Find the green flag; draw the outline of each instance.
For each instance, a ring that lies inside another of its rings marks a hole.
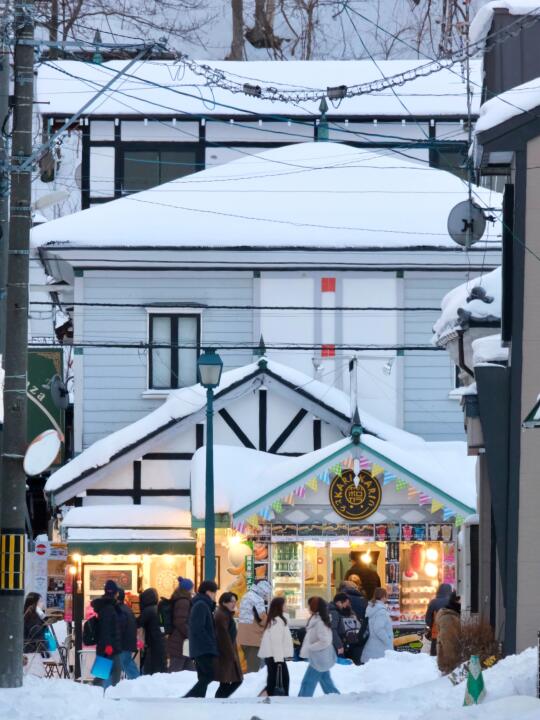
[[[478,656],[472,654],[469,664],[468,673],[464,703],[465,706],[473,705],[482,702],[486,694],[480,661]]]

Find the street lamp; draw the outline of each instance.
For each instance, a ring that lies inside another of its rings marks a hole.
[[[213,448],[213,391],[219,384],[223,366],[223,362],[220,356],[216,353],[215,349],[207,348],[197,361],[200,384],[207,390],[206,423],[206,460],[205,543],[205,562],[204,579],[214,581],[216,573],[215,562],[215,530],[214,497]]]

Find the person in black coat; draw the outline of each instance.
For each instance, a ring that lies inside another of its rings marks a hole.
[[[216,606],[215,599],[218,587],[214,581],[205,580],[200,585],[197,593],[193,599],[188,628],[190,655],[195,661],[198,681],[184,697],[205,697],[208,686],[214,679],[214,662],[218,655],[217,641],[213,614]]]
[[[158,609],[158,605],[159,597],[157,591],[153,588],[149,588],[141,593],[140,598],[141,614],[138,621],[138,626],[144,629],[145,639],[144,655],[142,661],[142,674],[147,675],[167,672],[167,668],[165,644],[165,637],[161,630]]]
[[[125,604],[125,593],[123,589],[120,589],[118,595],[118,603],[116,608],[119,615],[121,632],[121,660],[122,670],[128,679],[134,679],[140,676],[139,670],[134,660],[134,656],[137,651],[137,621],[130,607]]]
[[[372,599],[375,589],[381,586],[381,581],[374,564],[366,564],[361,559],[362,552],[350,551],[350,559],[353,564],[345,574],[345,580],[350,580],[351,576],[355,575],[359,577],[363,589],[368,601]]]
[[[426,638],[431,641],[430,655],[435,657],[437,654],[437,631],[435,623],[437,612],[442,609],[448,607],[452,591],[451,585],[446,583],[442,583],[437,590],[436,597],[432,599],[428,605],[425,618],[425,622],[427,629]]]
[[[354,582],[348,580],[342,582],[338,588],[338,592],[346,594],[350,601],[352,609],[360,621],[364,619],[368,603],[367,599],[364,593],[356,586]]]
[[[113,664],[110,676],[105,680],[99,680],[105,689],[111,685],[115,685],[119,682],[121,674],[121,661],[120,656],[122,648],[121,641],[120,619],[116,607],[119,588],[113,580],[107,580],[104,587],[104,596],[92,600],[91,605],[97,616],[97,633],[96,655],[111,659]]]
[[[42,653],[44,656],[48,656],[47,649],[44,636],[46,627],[44,611],[40,608],[41,595],[34,592],[29,592],[25,599],[23,611],[24,631],[24,638],[23,653]]]

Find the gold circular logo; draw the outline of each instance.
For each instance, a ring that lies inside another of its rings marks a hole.
[[[364,470],[359,474],[357,486],[354,481],[355,473],[348,469],[342,472],[341,476],[336,475],[330,484],[329,495],[331,506],[338,515],[348,520],[358,521],[367,518],[377,510],[382,500],[382,491],[379,481]]]

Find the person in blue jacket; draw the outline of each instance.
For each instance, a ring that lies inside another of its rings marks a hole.
[[[214,665],[218,652],[214,619],[213,615],[216,605],[215,600],[218,587],[214,581],[206,580],[200,584],[197,594],[193,597],[188,629],[190,656],[195,660],[198,681],[184,697],[205,697],[208,686],[214,679]]]

